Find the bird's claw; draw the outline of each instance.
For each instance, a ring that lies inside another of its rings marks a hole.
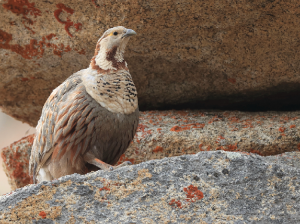
[[[133,164],[129,161],[125,161],[121,164],[116,166],[109,166],[109,167],[104,170],[107,170],[112,171],[118,168],[129,165],[131,165]]]

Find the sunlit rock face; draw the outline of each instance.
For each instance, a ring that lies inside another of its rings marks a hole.
[[[297,2],[293,1],[274,2],[242,1],[238,3],[225,1],[182,1],[178,4],[173,1],[112,1],[108,0],[102,1],[45,1],[29,0],[24,1],[2,0],[0,7],[1,22],[0,27],[0,106],[8,114],[33,126],[37,123],[43,104],[53,89],[73,73],[81,69],[87,68],[94,51],[96,42],[106,29],[119,25],[134,29],[138,35],[128,45],[126,57],[138,93],[140,110],[174,108],[178,109],[193,108],[253,110],[280,110],[299,109],[298,99],[300,95],[299,54],[300,46],[297,41],[300,35],[298,14]]]

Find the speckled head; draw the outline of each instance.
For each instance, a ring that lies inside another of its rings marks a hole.
[[[136,32],[130,29],[126,29],[126,28],[122,26],[118,26],[107,30],[98,41],[96,47],[94,56],[91,61],[90,67],[93,69],[98,71],[98,73],[118,70],[123,69],[128,70],[127,65],[123,57],[125,50],[127,44],[131,36],[136,35]]]

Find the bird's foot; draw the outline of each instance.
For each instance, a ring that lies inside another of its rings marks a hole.
[[[112,171],[118,168],[129,165],[133,165],[132,164],[130,161],[126,161],[119,165],[115,166],[113,166],[102,161],[94,157],[95,158],[86,159],[87,162],[94,165],[102,170],[111,171]]]
[[[112,171],[121,167],[128,166],[128,165],[132,165],[133,164],[129,161],[126,161],[116,166],[114,166],[108,165],[110,166],[108,170],[111,171]]]
[[[129,161],[126,161],[116,166],[111,166],[112,169],[110,170],[114,170],[121,167],[131,165],[133,164]]]

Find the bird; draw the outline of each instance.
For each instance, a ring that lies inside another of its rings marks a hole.
[[[122,166],[131,165],[127,161],[117,166],[115,165],[121,156],[126,150],[133,139],[139,122],[139,113],[137,91],[126,62],[123,57],[127,43],[132,36],[136,35],[136,31],[120,26],[107,29],[96,44],[95,52],[87,69],[80,70],[67,78],[64,82],[54,89],[43,106],[41,116],[36,127],[36,135],[32,147],[29,165],[29,172],[33,179],[33,183],[40,183],[44,181],[51,181],[58,178],[75,173],[82,174],[97,170],[114,170]]]

